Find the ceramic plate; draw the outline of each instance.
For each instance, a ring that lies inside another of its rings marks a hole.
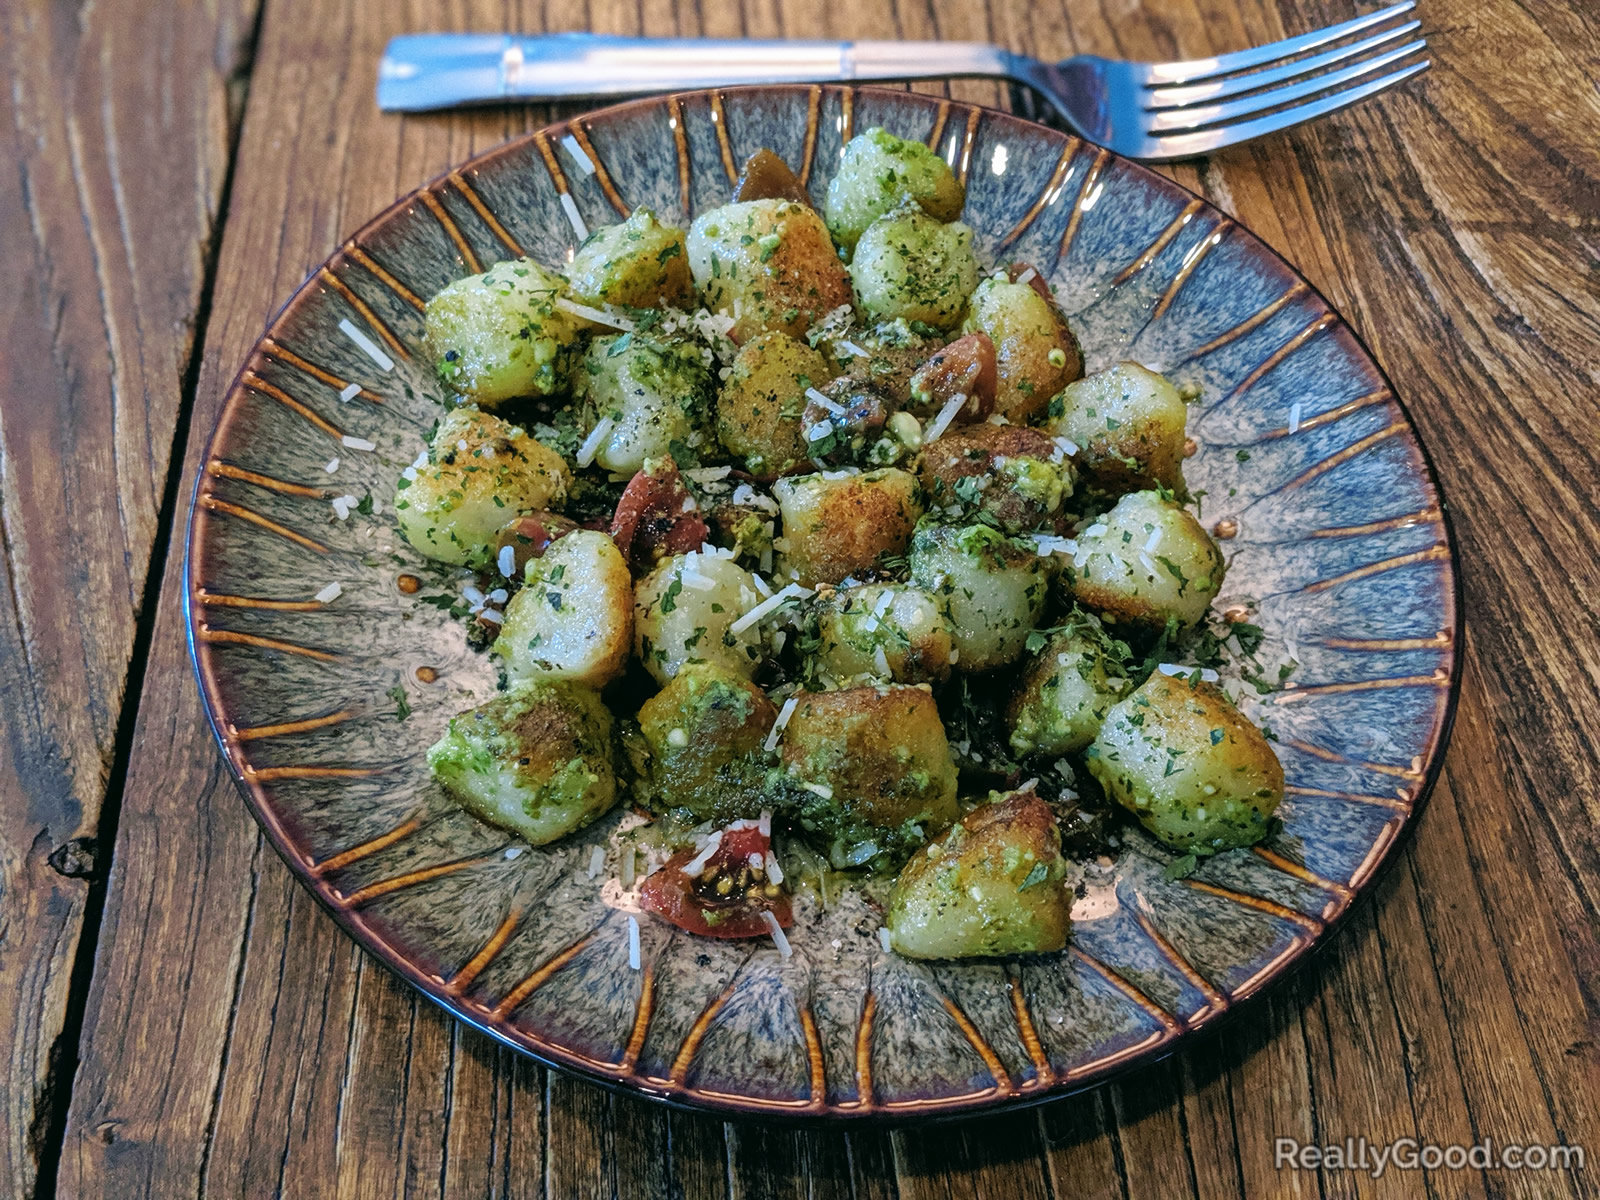
[[[1272,982],[1322,941],[1395,850],[1438,769],[1452,709],[1459,628],[1453,551],[1437,485],[1408,418],[1372,357],[1318,293],[1245,229],[1176,185],[1106,151],[1010,115],[900,91],[797,86],[684,94],[622,105],[520,138],[464,164],[384,211],[333,254],[274,319],[233,384],[197,485],[188,539],[187,600],[192,652],[211,722],[250,807],[287,864],[362,946],[455,1016],[546,1062],[657,1098],[732,1113],[855,1118],[982,1110],[1074,1091],[1172,1048]],[[1135,834],[1092,874],[1067,952],[1014,960],[928,965],[883,953],[874,916],[858,899],[798,912],[788,961],[768,942],[705,941],[644,920],[641,970],[629,969],[628,906],[610,864],[591,878],[592,848],[609,844],[619,813],[549,848],[531,849],[462,813],[431,781],[422,755],[451,715],[495,692],[494,668],[465,645],[463,627],[425,599],[457,586],[399,539],[392,516],[393,481],[421,450],[444,397],[420,351],[423,301],[453,279],[517,253],[560,265],[587,230],[645,205],[678,225],[727,199],[737,164],[761,145],[777,150],[820,197],[850,135],[876,125],[934,146],[967,183],[966,219],[989,259],[1030,261],[1051,278],[1093,369],[1132,356],[1204,390],[1190,417],[1198,450],[1185,469],[1232,562],[1220,604],[1257,603],[1268,656],[1299,661],[1289,686],[1248,709],[1273,728],[1288,780],[1282,831],[1264,846],[1218,856],[1183,880],[1163,877],[1170,855]],[[334,511],[371,493],[378,510]]]

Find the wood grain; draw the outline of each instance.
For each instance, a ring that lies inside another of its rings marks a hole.
[[[1600,96],[1591,84],[1600,31],[1586,0],[1440,0],[1425,6],[1436,69],[1405,91],[1288,135],[1168,172],[1250,226],[1297,264],[1371,342],[1434,452],[1462,546],[1469,631],[1457,738],[1415,840],[1326,951],[1289,981],[1170,1060],[1032,1114],[894,1132],[796,1132],[675,1113],[547,1072],[446,1020],[354,950],[261,843],[218,764],[187,676],[176,556],[169,556],[143,688],[60,1174],[59,1193],[72,1196],[965,1197],[1597,1196],[1594,1173],[1282,1171],[1274,1161],[1274,1138],[1576,1143],[1600,1155],[1600,766],[1590,717],[1600,702],[1600,536],[1594,394],[1600,371]],[[595,0],[579,15],[530,2],[364,5],[352,0],[267,0],[184,466],[195,470],[227,378],[276,303],[362,218],[431,173],[547,115],[539,110],[408,119],[379,116],[370,105],[371,70],[384,37],[400,30],[587,24],[602,31],[769,36],[897,36],[994,39],[1051,58],[1077,49],[1139,57],[1196,56],[1345,18],[1350,9],[1309,0],[1182,0],[1145,6],[868,0],[842,9],[771,0],[722,5]],[[993,103],[993,85],[959,83],[949,93]]]
[[[148,601],[147,572],[166,541],[172,514],[161,509],[205,292],[236,117],[239,71],[247,62],[254,0],[223,0],[203,6],[176,3],[66,5],[19,0],[0,9],[0,68],[8,82],[0,101],[0,255],[9,275],[0,302],[0,795],[0,1006],[0,1053],[10,1068],[0,1116],[0,1192],[29,1196],[39,1169],[51,1174],[74,1063],[84,971],[75,970],[86,921],[90,951],[114,817],[101,824],[108,786],[118,789],[130,727],[120,723],[131,662],[143,656],[140,621]]]

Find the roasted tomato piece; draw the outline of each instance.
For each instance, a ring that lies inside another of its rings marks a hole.
[[[709,529],[698,510],[698,506],[672,459],[648,460],[628,484],[619,500],[610,530],[612,537],[636,573],[646,572],[662,558],[695,550],[708,540]]]
[[[1013,262],[1007,267],[1008,280],[1013,283],[1023,281],[1025,276],[1027,285],[1049,304],[1056,306],[1056,300],[1043,276],[1030,264],[1023,262]]]
[[[771,931],[763,913],[771,913],[782,929],[793,925],[789,895],[769,877],[770,838],[755,820],[736,821],[712,835],[715,844],[679,851],[640,885],[640,900],[642,908],[689,932],[710,937],[733,939],[767,935]]]
[[[955,414],[954,423],[970,423],[984,420],[994,411],[997,379],[997,361],[994,343],[986,333],[974,333],[962,337],[940,349],[927,359],[911,377],[911,392],[916,411],[935,418],[956,395],[964,396],[968,402]]]
[[[770,149],[762,148],[755,151],[745,162],[731,196],[733,203],[764,199],[779,199],[814,207],[809,194],[786,162]]]
[[[497,534],[495,563],[506,577],[521,582],[527,561],[542,556],[551,543],[578,527],[576,523],[566,517],[548,511],[539,511],[518,516],[507,522]],[[506,548],[512,552],[511,571],[504,572]]]

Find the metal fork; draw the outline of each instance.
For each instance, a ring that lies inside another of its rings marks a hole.
[[[1415,7],[1406,0],[1379,11],[1295,37],[1214,58],[1161,63],[1119,61],[1085,54],[1051,64],[982,43],[865,41],[841,42],[634,38],[578,33],[533,36],[454,34],[407,35],[391,39],[379,68],[378,105],[388,111],[419,111],[512,100],[636,95],[737,84],[998,77],[1024,84],[1038,91],[1078,134],[1125,156],[1152,162],[1188,158],[1285,129],[1337,111],[1428,69],[1417,20],[1396,21]]]

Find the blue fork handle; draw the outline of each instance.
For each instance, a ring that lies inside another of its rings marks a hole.
[[[552,99],[636,95],[728,85],[799,82],[924,79],[957,76],[1021,77],[1021,58],[995,46],[981,43],[874,41],[855,42],[641,38],[578,33],[546,35],[420,34],[392,38],[380,63],[377,93],[379,108],[388,111],[420,111],[517,99]]]

